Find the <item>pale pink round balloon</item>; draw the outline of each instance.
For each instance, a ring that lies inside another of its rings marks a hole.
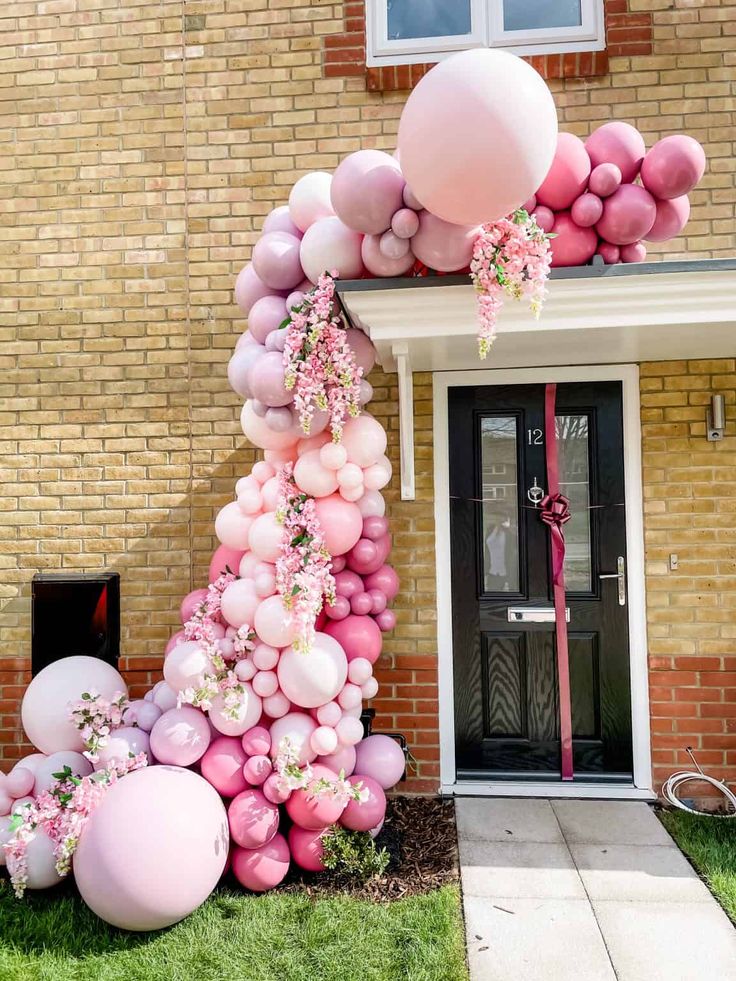
[[[620,168],[616,164],[604,162],[594,167],[591,173],[588,186],[591,193],[595,194],[602,198],[609,196],[619,187],[622,182],[622,176]]]
[[[354,771],[356,760],[356,748],[352,746],[339,746],[335,753],[324,756],[318,757],[317,762],[326,766],[338,774],[342,772],[348,777]]]
[[[336,731],[331,726],[320,725],[312,735],[310,740],[311,748],[319,755],[327,755],[335,751],[338,746],[338,739]]]
[[[198,681],[204,673],[208,671],[210,664],[208,655],[197,641],[182,641],[166,656],[163,667],[163,674],[166,681],[174,691],[178,692],[189,687],[198,687]]]
[[[301,232],[296,226],[291,219],[288,205],[281,205],[271,210],[264,220],[262,228],[263,233],[278,231],[289,233],[301,238]]]
[[[234,714],[226,707],[223,695],[219,694],[213,698],[209,712],[209,720],[212,726],[220,733],[231,736],[240,736],[255,725],[261,717],[262,707],[262,702],[259,696],[255,694],[250,683],[246,681],[241,684],[243,692],[240,696],[236,712]]]
[[[210,742],[211,733],[207,718],[199,709],[186,706],[165,711],[154,725],[150,734],[150,745],[152,753],[160,763],[186,767],[199,760],[204,754]]]
[[[232,502],[225,505],[218,513],[215,520],[215,532],[218,538],[224,546],[233,551],[245,550],[248,546],[249,534],[254,518],[246,516],[238,506],[237,502]]]
[[[680,234],[686,225],[690,215],[690,203],[687,195],[670,199],[656,201],[656,218],[652,227],[644,238],[650,242],[661,242],[666,241]]]
[[[114,730],[107,738],[106,744],[98,750],[98,758],[94,765],[95,770],[104,769],[115,763],[126,763],[130,758],[144,754],[150,764],[151,760],[150,743],[149,734],[137,726],[123,726]]]
[[[536,192],[537,203],[548,207],[554,211],[560,211],[571,207],[573,203],[586,189],[591,169],[591,163],[583,141],[570,132],[560,132],[557,137],[557,144],[552,164],[542,183]]]
[[[262,235],[254,247],[252,255],[252,264],[258,276],[269,288],[277,290],[291,290],[304,278],[300,261],[300,238],[285,231],[270,231]]]
[[[103,920],[122,929],[134,931],[159,930],[181,920],[204,901],[219,881],[227,860],[229,835],[225,809],[216,790],[203,778],[188,770],[167,766],[154,766],[130,773],[110,788],[89,819],[74,856],[74,875],[76,884],[86,904]]]
[[[367,789],[369,793],[368,800],[361,802],[350,800],[342,815],[340,821],[343,826],[355,831],[369,831],[381,822],[385,816],[386,800],[384,790],[376,780],[369,776],[357,773],[350,777],[351,785],[362,784],[362,789]]]
[[[304,651],[289,647],[282,651],[277,670],[280,688],[293,704],[305,708],[315,708],[334,699],[342,689],[347,677],[347,659],[344,651],[339,642],[328,634],[317,632],[309,650]]]
[[[35,774],[28,769],[21,767],[16,767],[8,774],[4,784],[4,790],[10,797],[15,799],[23,797],[32,793],[35,781]]]
[[[404,753],[397,741],[388,736],[381,734],[374,734],[361,741],[356,747],[356,768],[359,773],[373,779],[385,790],[392,788],[403,778],[406,764]]]
[[[345,808],[345,803],[332,795],[311,796],[308,788],[293,791],[286,805],[286,810],[293,823],[307,830],[317,830],[324,829],[338,821]],[[323,765],[313,764],[312,769],[314,780],[324,779],[332,784],[336,781],[338,775]]]
[[[354,152],[343,159],[335,171],[331,186],[331,202],[336,214],[347,227],[364,234],[375,234],[383,232],[390,226],[392,217],[402,206],[404,181],[398,161],[385,152],[374,149],[365,149]]]
[[[644,185],[655,197],[669,200],[687,195],[697,184],[703,176],[706,165],[706,158],[702,145],[692,137],[682,134],[678,134],[662,138],[651,148],[644,158],[641,169],[641,178]]]
[[[276,667],[279,659],[279,651],[275,648],[264,643],[258,643],[254,649],[251,655],[252,660],[257,669],[261,671],[269,671]]]
[[[303,766],[315,760],[316,754],[312,749],[310,743],[311,736],[318,726],[315,721],[308,713],[301,711],[291,712],[272,723],[270,731],[271,741],[270,755],[273,760],[280,751],[282,740],[287,739],[290,745],[298,756],[299,764]]]
[[[366,235],[363,239],[361,246],[361,257],[367,271],[374,276],[390,278],[402,276],[412,268],[415,262],[414,253],[410,250],[403,256],[397,259],[389,258],[382,253],[380,247],[381,235]]]
[[[323,871],[325,867],[322,860],[324,852],[322,837],[325,829],[309,830],[295,824],[289,829],[288,842],[292,857],[296,864],[306,871],[318,872]]]
[[[317,718],[321,726],[333,728],[339,721],[342,716],[342,711],[338,703],[334,701],[330,701],[318,707],[316,712]],[[328,754],[319,754],[323,756]]]
[[[645,188],[635,184],[622,184],[612,195],[605,200],[602,218],[597,224],[596,229],[601,238],[618,245],[631,244],[643,238],[649,233],[655,222],[657,212],[655,199]]]
[[[294,468],[294,479],[300,490],[313,497],[324,497],[334,493],[338,486],[338,481],[334,471],[326,467],[322,462],[321,449],[314,449],[300,456]]]
[[[419,213],[419,228],[411,240],[411,250],[418,260],[433,270],[449,272],[461,270],[470,265],[474,243],[480,231],[479,226],[467,224],[454,224],[444,220],[428,210]]]
[[[322,273],[335,273],[342,279],[359,279],[363,272],[363,261],[361,255],[362,235],[347,227],[336,215],[319,220],[309,227],[301,242],[300,259],[305,273],[311,282],[316,284]]]
[[[243,767],[248,758],[238,737],[220,736],[212,740],[200,761],[200,768],[202,775],[222,796],[231,798],[248,788],[243,772]]]
[[[393,216],[391,222],[391,229],[398,238],[403,239],[410,239],[417,232],[419,225],[419,219],[416,211],[410,208],[402,207]]]
[[[221,606],[222,614],[228,623],[237,629],[245,624],[252,625],[254,621],[255,613],[260,600],[252,580],[248,579],[241,579],[232,581],[221,594]]]
[[[282,835],[277,833],[265,844],[257,848],[235,848],[232,857],[232,871],[239,883],[245,888],[253,892],[263,892],[273,888],[283,881],[288,871],[290,863],[290,851],[286,840]]]
[[[556,215],[554,230],[557,237],[551,241],[552,267],[585,265],[592,257],[597,247],[598,237],[595,230],[591,228],[582,228],[575,223],[568,212],[562,212]]]
[[[333,175],[325,172],[316,171],[306,174],[297,180],[290,193],[288,206],[290,218],[300,231],[304,232],[313,224],[320,219],[334,214],[330,198],[330,189]]]
[[[430,70],[413,89],[402,112],[398,135],[402,171],[413,192],[428,210],[446,221],[464,225],[492,221],[512,212],[531,196],[547,174],[555,152],[558,119],[551,93],[538,73],[520,58],[497,49],[477,48],[453,54]]]
[[[276,594],[261,601],[255,612],[254,625],[258,637],[265,643],[278,648],[286,647],[293,643],[296,637],[297,630],[290,612],[284,606],[281,596]]]
[[[387,436],[384,427],[372,416],[366,412],[362,412],[358,417],[348,419],[343,429],[342,444],[347,452],[349,461],[361,467],[368,467],[378,462],[385,453],[387,442]]]
[[[359,713],[361,708],[357,707],[353,709],[348,709],[343,717],[337,724],[335,728],[340,745],[354,745],[358,744],[364,735],[363,725],[357,715],[352,713]]]
[[[253,410],[252,404],[249,399],[244,405],[241,415],[241,426],[245,436],[250,442],[264,450],[285,451],[294,448],[300,437],[299,431],[276,432],[270,429],[264,419],[260,418]]]
[[[631,183],[639,173],[646,150],[644,140],[639,131],[633,125],[620,121],[613,121],[604,124],[596,129],[584,143],[593,168],[604,163],[613,163],[620,169],[623,183]]]
[[[357,505],[343,500],[338,493],[315,500],[315,511],[322,530],[326,548],[332,556],[341,555],[349,551],[359,539],[362,531],[362,516]]]
[[[278,678],[275,672],[271,671],[258,671],[252,681],[253,689],[257,695],[264,699],[273,695],[279,690],[279,685]]]
[[[591,227],[596,224],[601,217],[603,212],[603,201],[597,195],[590,193],[585,193],[574,201],[571,210],[571,219],[580,227]]]
[[[374,366],[376,359],[376,351],[371,341],[364,331],[357,328],[351,328],[346,329],[345,337],[356,362],[356,363],[363,371],[364,376],[368,375]]]
[[[252,552],[260,559],[267,562],[274,563],[281,554],[281,547],[284,540],[284,527],[277,519],[275,513],[270,511],[261,515],[254,520],[249,533],[249,545]]]
[[[379,249],[382,254],[388,258],[396,260],[402,259],[410,253],[410,245],[408,239],[399,237],[392,230],[388,230],[381,235],[379,243]]]

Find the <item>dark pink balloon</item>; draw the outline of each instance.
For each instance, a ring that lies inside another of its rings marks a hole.
[[[233,573],[237,574],[240,562],[245,551],[236,550],[224,545],[220,545],[213,554],[209,568],[209,575],[208,582],[214,583],[218,577],[229,569]]]
[[[607,241],[620,245],[631,244],[645,237],[653,227],[656,217],[656,201],[645,188],[634,184],[622,184],[604,203],[603,215],[596,227],[598,234]]]
[[[375,542],[387,534],[389,526],[388,521],[385,517],[374,516],[370,516],[364,519],[363,528],[363,537]]]
[[[375,589],[371,589],[367,593],[371,601],[371,608],[369,612],[375,615],[383,612],[387,606],[387,597],[381,590]]]
[[[344,555],[333,557],[331,561],[331,570],[333,575],[344,570],[346,566],[346,559]]]
[[[700,143],[690,136],[679,134],[666,137],[656,143],[645,156],[641,169],[641,178],[646,188],[656,197],[669,200],[688,194],[697,184],[704,174],[706,163],[705,153]]]
[[[258,848],[270,841],[277,832],[279,823],[279,812],[278,807],[266,799],[261,790],[249,789],[238,794],[231,803],[228,809],[228,817],[231,835],[235,842],[243,848]]]
[[[646,259],[647,251],[645,245],[641,242],[637,242],[622,246],[621,251],[621,260],[625,263],[631,263],[642,262]]]
[[[371,569],[367,574],[371,574],[383,565],[391,552],[392,542],[391,535],[387,533],[378,540],[376,544],[380,558],[380,563],[375,569]]]
[[[585,191],[591,170],[591,162],[583,142],[572,133],[560,132],[557,138],[557,146],[550,170],[536,193],[537,202],[555,211],[567,209]]]
[[[603,201],[597,195],[590,193],[585,193],[574,201],[571,210],[571,217],[576,224],[581,227],[590,227],[596,224],[601,217],[603,212]]]
[[[389,602],[393,600],[398,593],[400,585],[399,577],[393,568],[388,565],[383,565],[380,569],[368,576],[365,580],[365,586],[367,590],[371,590],[376,589],[385,594]]]
[[[612,121],[601,126],[594,131],[584,144],[594,168],[603,163],[615,163],[621,171],[623,183],[631,183],[638,175],[646,151],[644,139],[636,128],[626,122]]]
[[[602,163],[592,169],[588,185],[590,192],[595,194],[602,198],[607,197],[611,194],[619,187],[622,182],[622,176],[620,168],[615,163]]]
[[[362,592],[364,588],[362,579],[358,574],[348,569],[335,574],[335,587],[336,595],[349,599],[357,593]]]
[[[258,848],[252,849],[234,848],[232,855],[232,871],[239,883],[245,888],[254,892],[264,892],[277,886],[285,877],[288,871],[290,862],[290,850],[286,840],[281,834],[276,834],[271,840]]]
[[[597,254],[601,255],[606,265],[607,264],[615,264],[619,262],[621,258],[621,251],[619,246],[608,242],[603,241],[598,245]]]
[[[222,796],[232,798],[247,789],[247,783],[243,773],[243,767],[248,758],[243,749],[240,738],[225,736],[220,736],[212,741],[200,761],[200,770],[202,775]]]
[[[553,231],[555,220],[555,213],[549,208],[540,204],[535,210],[533,214],[537,224],[542,231],[549,233]]]
[[[329,619],[337,621],[344,619],[348,616],[351,610],[350,601],[344,596],[336,596],[334,604],[325,604],[324,611]]]
[[[384,790],[373,778],[357,774],[353,774],[348,780],[353,785],[362,783],[362,788],[369,790],[368,799],[362,802],[351,800],[345,809],[340,819],[340,824],[354,831],[369,831],[381,822],[385,816],[386,806],[386,799]]]
[[[556,216],[554,229],[556,237],[551,241],[552,267],[582,266],[589,262],[595,252],[598,241],[598,237],[594,229],[588,228],[582,228],[574,222],[569,212],[561,212]]]
[[[690,202],[686,195],[667,200],[656,200],[656,218],[654,224],[645,237],[648,242],[661,242],[666,241],[680,234],[686,225],[690,215]]]
[[[208,590],[204,588],[199,588],[186,595],[182,601],[180,607],[180,617],[182,624],[186,624],[193,614],[204,602],[207,598],[208,594]]]
[[[388,632],[394,629],[396,625],[396,615],[392,610],[386,609],[375,617],[375,621],[382,632]]]
[[[322,837],[325,829],[315,830],[310,830],[302,828],[294,824],[289,830],[288,839],[289,845],[293,859],[298,866],[308,871],[316,872],[324,870],[324,865],[322,859],[324,852],[324,847],[322,843]]]
[[[179,630],[171,636],[165,648],[164,654],[168,655],[173,648],[181,641],[184,640],[184,630]]]
[[[331,622],[325,626],[324,632],[330,635],[342,646],[349,661],[362,656],[374,664],[381,652],[382,644],[381,630],[376,621],[370,616],[357,616],[352,614],[343,620]]]
[[[372,612],[372,601],[370,596],[365,592],[361,592],[355,594],[350,601],[351,612],[356,615],[366,615]]]

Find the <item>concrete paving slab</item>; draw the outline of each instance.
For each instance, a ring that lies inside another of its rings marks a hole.
[[[557,819],[548,800],[467,798],[455,799],[457,825],[459,837],[472,840],[564,843]]]
[[[653,845],[677,848],[650,807],[643,802],[554,800],[551,805],[568,844],[584,843],[589,844]]]
[[[722,981],[736,981],[736,931],[717,903],[674,903],[594,901],[593,906],[619,981],[702,981],[707,978]]]
[[[586,899],[586,893],[567,846],[563,844],[518,842],[485,842],[460,839],[460,854],[463,894],[471,896],[530,898]]]
[[[510,898],[496,899],[465,896],[465,909],[471,981],[581,981],[617,981],[589,902],[581,900]]]
[[[663,902],[713,902],[712,895],[680,851],[676,848],[653,846],[571,844],[570,851],[586,890],[592,900],[648,901]]]

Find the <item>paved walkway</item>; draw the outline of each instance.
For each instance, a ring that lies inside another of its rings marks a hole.
[[[617,802],[458,798],[456,806],[471,981],[716,981],[736,981],[736,931],[649,807],[640,802]]]

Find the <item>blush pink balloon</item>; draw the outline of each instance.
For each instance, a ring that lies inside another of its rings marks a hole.
[[[288,205],[283,205],[275,208],[265,217],[262,229],[263,233],[278,231],[301,237],[301,232],[292,221],[290,215]]]
[[[555,220],[555,215],[553,211],[547,207],[540,204],[533,213],[536,223],[542,231],[549,233],[553,231]]]
[[[253,580],[249,579],[239,579],[231,582],[221,594],[221,606],[222,614],[227,622],[236,629],[246,624],[253,625],[256,610],[260,602],[260,598],[257,594]]]
[[[572,219],[569,212],[562,212],[556,215],[554,230],[557,237],[551,241],[552,263],[553,267],[585,265],[592,257],[597,247],[598,237],[595,230],[588,228],[580,228]]]
[[[208,577],[208,583],[214,583],[219,576],[225,573],[229,570],[234,573],[238,572],[241,559],[245,553],[244,550],[230,548],[224,545],[220,545],[215,551],[210,562]]]
[[[401,238],[395,234],[392,230],[388,230],[381,235],[379,243],[379,249],[384,256],[391,259],[398,260],[404,258],[410,251],[410,246],[407,238]]]
[[[244,514],[236,502],[231,502],[223,507],[218,513],[215,520],[215,532],[221,543],[234,551],[243,550],[248,546],[249,534],[253,522],[253,518]]]
[[[338,821],[345,808],[345,803],[335,796],[327,795],[316,797],[310,797],[308,789],[294,790],[286,804],[286,810],[293,823],[307,830],[317,830],[324,829]],[[337,774],[324,766],[315,763],[312,769],[315,780],[323,779],[331,783],[337,781]]]
[[[15,799],[23,797],[32,793],[35,781],[35,774],[28,769],[21,767],[16,767],[8,774],[4,784],[4,790],[10,797]]]
[[[586,189],[591,169],[591,162],[583,142],[572,133],[560,132],[557,137],[557,144],[553,160],[548,172],[536,193],[537,202],[555,211],[567,210],[573,203]]]
[[[326,548],[332,556],[344,554],[350,550],[360,538],[362,530],[362,516],[357,504],[345,501],[338,493],[315,500],[315,510],[322,530]]]
[[[241,416],[241,427],[246,438],[256,446],[268,451],[279,451],[279,456],[295,447],[300,437],[299,430],[283,432],[276,432],[270,429],[265,421],[254,412],[251,399],[244,404]],[[267,485],[264,485],[264,506],[266,506],[265,489]],[[291,459],[291,455],[287,454],[285,459]]]
[[[310,742],[312,749],[320,755],[327,755],[335,751],[338,746],[338,739],[336,731],[332,727],[320,725],[312,735]]]
[[[361,255],[362,236],[357,232],[349,228],[336,216],[320,218],[306,232],[301,242],[300,260],[305,273],[309,280],[316,284],[320,275],[325,272],[334,272],[342,279],[359,279],[363,272],[363,261]]]
[[[432,212],[426,210],[419,213],[419,228],[411,240],[412,251],[418,260],[430,268],[439,271],[450,272],[464,269],[470,264],[474,243],[480,230],[477,225],[465,225],[453,224],[438,217]]]
[[[258,643],[252,652],[251,658],[255,666],[258,670],[267,671],[272,669],[277,665],[279,657],[279,651],[275,648],[269,645],[262,643]]]
[[[270,407],[279,407],[289,405],[293,400],[293,392],[286,389],[284,380],[285,374],[282,354],[273,350],[264,354],[257,362],[257,370],[252,371],[250,377],[250,387],[254,397],[264,404]]]
[[[625,245],[621,247],[621,261],[625,263],[636,263],[645,261],[647,253],[646,246],[641,242],[636,242]]]
[[[263,698],[271,696],[277,692],[279,688],[278,678],[275,672],[271,671],[259,671],[254,677],[252,682],[253,688],[257,695]]]
[[[668,200],[681,197],[688,194],[697,184],[703,176],[706,165],[706,158],[702,145],[692,137],[682,134],[678,134],[663,138],[654,145],[645,156],[641,169],[641,178],[644,185],[655,197]]]
[[[289,829],[288,843],[292,858],[299,867],[307,871],[316,872],[323,871],[325,867],[323,863],[324,847],[322,841],[324,829],[308,830],[295,824]]]
[[[170,687],[177,693],[189,687],[197,686],[202,675],[210,669],[210,663],[209,656],[201,645],[195,641],[184,641],[175,647],[167,656],[164,662],[163,669],[164,678]]]
[[[278,648],[286,647],[293,643],[297,634],[297,629],[290,611],[285,608],[281,596],[276,594],[261,601],[256,610],[254,621],[254,628],[259,638],[265,643]]]
[[[243,734],[241,741],[244,752],[249,756],[267,755],[271,751],[272,741],[271,736],[268,729],[261,725],[253,727]]]
[[[234,294],[236,303],[243,313],[247,316],[255,302],[263,297],[271,295],[272,291],[261,281],[250,262],[239,273],[236,279]]]
[[[322,462],[320,449],[314,449],[300,456],[294,468],[294,479],[300,490],[313,497],[324,497],[334,493],[338,486],[338,481],[334,470],[328,469]]]
[[[680,234],[686,225],[690,215],[690,202],[686,195],[667,200],[656,200],[656,218],[652,227],[644,238],[650,242],[661,242],[666,241]]]
[[[352,614],[343,620],[331,622],[325,626],[325,632],[335,639],[343,649],[349,662],[358,657],[362,657],[374,664],[380,655],[382,647],[382,640],[381,631],[376,622],[371,616],[357,616]]]
[[[622,176],[620,168],[614,163],[603,162],[594,167],[591,173],[588,186],[591,193],[593,193],[602,198],[609,196],[619,187],[622,182]]]
[[[271,774],[273,768],[270,759],[264,755],[250,757],[243,766],[243,776],[252,786],[259,786],[263,784]]]
[[[316,754],[311,748],[310,742],[312,733],[317,729],[317,722],[305,712],[291,712],[272,723],[270,732],[272,741],[270,755],[273,760],[278,753],[280,744],[284,738],[288,739],[294,751],[298,756],[299,765],[303,766],[314,761]]]
[[[514,211],[535,192],[549,170],[556,147],[557,117],[552,95],[539,74],[520,58],[498,49],[477,48],[456,53],[431,69],[413,89],[402,112],[398,135],[402,171],[413,192],[428,210],[446,221],[464,225],[492,221]]]
[[[331,186],[331,203],[336,214],[347,227],[363,234],[378,234],[389,228],[393,214],[402,207],[405,182],[398,161],[385,152],[374,149],[365,149],[354,152],[343,159],[335,171]]]
[[[284,526],[277,521],[275,512],[269,511],[259,516],[254,520],[249,533],[249,544],[251,550],[260,560],[271,563],[275,563],[281,553],[281,545],[284,538]]]
[[[597,128],[584,143],[593,167],[606,163],[613,163],[620,169],[623,183],[631,183],[639,173],[646,150],[643,137],[635,127],[625,122],[612,121]]]
[[[417,212],[423,209],[424,205],[419,200],[410,188],[408,184],[406,184],[403,193],[403,200],[405,207]]]
[[[237,737],[219,736],[211,742],[200,761],[200,768],[202,776],[224,797],[232,798],[248,788],[243,773],[243,767],[248,758],[242,747],[241,742]]]
[[[242,691],[235,713],[225,705],[224,697],[221,693],[212,699],[209,711],[209,723],[220,733],[231,736],[240,736],[249,729],[260,719],[262,711],[262,703],[260,697],[255,694],[250,683],[246,681],[241,684]]]
[[[262,791],[267,800],[275,804],[280,804],[285,802],[289,798],[291,791],[281,783],[281,779],[278,774],[272,773],[266,780],[262,786]]]
[[[615,264],[619,262],[621,258],[620,251],[621,253],[620,247],[611,243],[601,241],[597,250],[597,254],[601,255],[605,264]]]
[[[369,794],[368,799],[362,802],[350,800],[340,819],[340,823],[346,828],[356,831],[369,831],[384,819],[386,808],[386,799],[384,789],[376,780],[369,776],[361,774],[355,774],[349,778],[350,785],[362,784],[362,789],[368,790]]]
[[[346,776],[350,776],[354,770],[356,762],[356,751],[355,746],[351,745],[339,746],[335,753],[325,756],[318,757],[316,762],[324,765],[336,773],[344,772]]]
[[[232,857],[232,871],[239,883],[248,890],[258,893],[274,888],[282,882],[288,871],[290,863],[290,851],[288,843],[282,835],[277,833],[268,842],[257,848],[235,848]]]
[[[603,212],[603,201],[597,195],[590,193],[585,193],[576,199],[573,203],[571,211],[571,219],[580,227],[591,227],[596,224],[601,217]]]
[[[186,706],[174,708],[164,712],[154,725],[150,735],[150,749],[159,763],[186,767],[199,760],[207,750],[211,739],[211,731],[206,717],[200,710]]]
[[[303,275],[299,257],[300,253],[300,238],[285,231],[271,231],[262,235],[254,247],[252,255],[252,264],[258,276],[269,288],[277,290],[291,290],[301,282]]]
[[[396,236],[401,239],[410,239],[415,235],[419,227],[419,221],[417,212],[410,208],[402,207],[393,216],[391,222],[391,229]]]
[[[381,235],[366,235],[363,239],[361,246],[361,257],[367,271],[374,276],[390,278],[401,276],[408,272],[413,266],[415,262],[415,255],[411,250],[397,260],[386,256],[381,251],[380,247]]]
[[[348,460],[362,468],[371,466],[380,460],[385,453],[387,442],[386,432],[382,425],[366,411],[358,416],[347,421],[343,429],[342,443],[348,454]]]
[[[286,302],[282,297],[275,295],[268,295],[254,302],[248,318],[249,330],[254,339],[260,344],[264,344],[267,337],[274,330],[278,329],[280,325],[287,316]]]
[[[631,244],[645,237],[653,226],[656,219],[656,201],[645,188],[634,184],[622,184],[612,195],[605,200],[603,214],[596,227],[598,234],[607,241],[619,245]]]
[[[290,218],[299,230],[303,232],[320,219],[334,214],[330,198],[330,189],[333,176],[328,173],[317,171],[306,174],[297,180],[290,193],[288,204]]]
[[[321,464],[329,470],[336,471],[346,464],[347,460],[347,453],[344,447],[340,444],[330,442],[324,444],[318,451]]]
[[[266,799],[260,790],[248,789],[235,796],[228,808],[228,819],[231,835],[234,841],[243,848],[258,848],[270,841],[278,831],[279,815],[278,807]]]
[[[396,785],[404,776],[406,764],[404,753],[397,741],[388,736],[381,734],[374,734],[361,741],[356,748],[356,768],[359,773],[374,780],[382,789],[387,790]]]

